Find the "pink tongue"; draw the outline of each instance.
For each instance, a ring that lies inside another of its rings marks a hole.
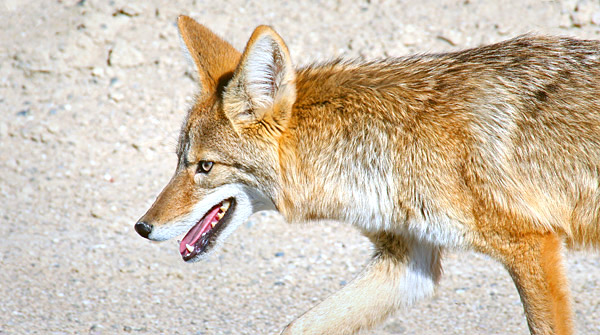
[[[180,252],[182,255],[189,254],[189,252],[186,247],[186,243],[192,246],[201,238],[202,234],[208,231],[212,228],[211,222],[214,221],[215,217],[219,211],[221,204],[218,204],[212,209],[187,233],[183,239],[180,244]]]

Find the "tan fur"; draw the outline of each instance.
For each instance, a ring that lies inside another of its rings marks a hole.
[[[195,21],[183,16],[179,20],[180,34],[198,69],[201,94],[189,112],[181,132],[178,150],[179,162],[174,178],[140,221],[152,227],[151,239],[171,238],[170,226],[191,215],[195,203],[217,204],[220,192],[250,189],[268,199],[291,222],[328,219],[353,224],[372,240],[376,251],[371,263],[357,279],[291,323],[283,334],[351,334],[376,325],[395,310],[432,293],[441,275],[440,259],[443,248],[472,249],[486,254],[503,263],[518,287],[532,334],[572,334],[569,291],[561,254],[562,246],[600,248],[600,42],[529,35],[496,44],[453,53],[425,55],[368,62],[335,61],[294,69],[285,43],[271,27],[257,27],[242,54]],[[213,169],[205,175],[197,171],[199,161],[214,161]]]

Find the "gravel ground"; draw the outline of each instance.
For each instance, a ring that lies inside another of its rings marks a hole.
[[[241,48],[257,24],[272,24],[287,42],[297,64],[339,56],[372,58],[430,51],[446,51],[498,41],[529,32],[600,38],[600,3],[596,1],[353,1],[179,1],[63,1],[3,0],[0,11],[0,334],[276,334],[292,319],[350,281],[367,261],[371,252],[369,243],[354,229],[338,223],[287,225],[277,213],[258,213],[229,239],[224,250],[207,262],[190,265],[181,261],[175,242],[152,243],[137,236],[132,227],[170,177],[176,162],[174,151],[179,125],[195,91],[192,71],[181,54],[175,24],[177,14],[188,14]],[[370,334],[525,334],[527,327],[517,293],[507,273],[495,262],[474,253],[450,252],[445,255],[445,275],[436,295],[396,314]],[[600,255],[592,253],[569,252],[568,262],[578,334],[600,334]]]

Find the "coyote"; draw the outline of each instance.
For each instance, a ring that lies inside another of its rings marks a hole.
[[[376,325],[396,310],[432,293],[441,276],[441,253],[446,248],[478,251],[504,264],[519,291],[531,334],[571,334],[573,330],[568,286],[562,258],[563,246],[600,248],[600,42],[541,36],[523,36],[496,44],[456,52],[386,59],[368,62],[337,60],[295,68],[285,42],[270,26],[258,26],[252,34],[243,53],[188,16],[177,19],[181,40],[198,72],[200,91],[184,122],[177,146],[178,163],[175,174],[145,215],[135,225],[136,232],[150,240],[163,241],[184,234],[178,251],[187,262],[203,259],[255,211],[276,208],[288,221],[338,220],[355,226],[374,243],[374,256],[361,274],[346,286],[285,327],[282,334],[352,334]]]

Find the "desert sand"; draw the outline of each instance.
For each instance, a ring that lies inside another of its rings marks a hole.
[[[195,94],[194,70],[182,56],[175,24],[178,14],[187,14],[215,31],[241,50],[256,25],[271,24],[287,42],[296,65],[339,57],[371,59],[417,53],[451,51],[507,39],[525,33],[551,34],[600,39],[600,3],[596,1],[443,1],[421,0],[399,1],[251,1],[83,0],[79,1],[5,0],[0,2],[0,334],[278,334],[287,323],[350,281],[370,258],[371,244],[354,229],[341,223],[289,225],[276,212],[257,213],[229,239],[223,251],[205,263],[187,264],[182,261],[175,241],[153,243],[138,236],[132,228],[170,178],[176,163],[175,146],[180,124]],[[447,251],[444,260],[445,273],[436,295],[399,312],[369,334],[525,334],[528,330],[518,295],[507,272],[496,261],[465,251]],[[600,254],[579,251],[566,253],[578,334],[600,334]]]

